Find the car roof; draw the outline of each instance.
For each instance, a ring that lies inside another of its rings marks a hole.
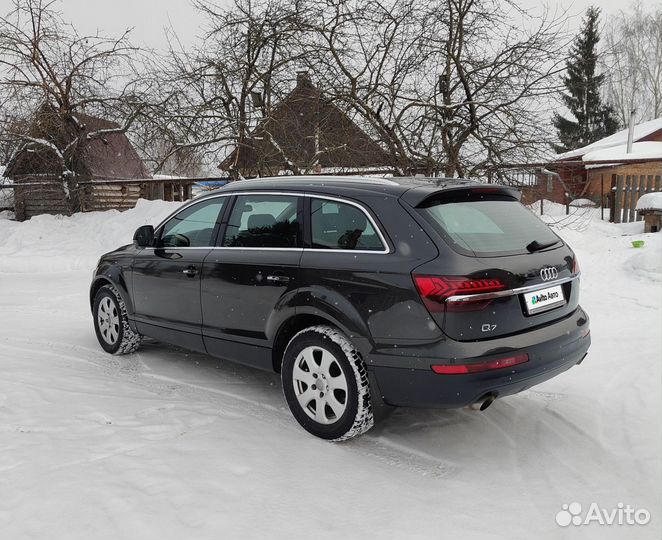
[[[400,197],[406,192],[413,189],[419,191],[430,193],[452,188],[465,187],[482,184],[473,180],[454,178],[401,177],[389,178],[358,176],[328,176],[316,175],[314,176],[285,176],[250,179],[231,182],[222,187],[202,196],[241,191],[301,191],[330,194],[345,195],[372,195],[376,194],[396,197]]]

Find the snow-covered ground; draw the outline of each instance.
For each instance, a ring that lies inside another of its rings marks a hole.
[[[131,357],[111,357],[102,352],[94,335],[86,293],[99,254],[129,241],[137,225],[157,222],[177,205],[142,201],[134,211],[81,214],[69,218],[41,216],[19,225],[0,214],[0,538],[134,539],[343,538],[573,539],[577,538],[660,539],[661,420],[662,234],[642,235],[643,223],[613,225],[599,221],[599,210],[573,207],[569,218],[553,203],[545,203],[546,217],[578,253],[582,271],[582,304],[591,317],[593,346],[583,364],[531,390],[498,401],[485,412],[399,409],[362,438],[337,445],[317,440],[299,428],[287,410],[277,375],[256,371],[160,344],[148,344]],[[556,525],[555,515],[572,501],[613,510],[620,503],[651,512],[649,525]],[[632,239],[645,239],[644,249],[631,248]]]

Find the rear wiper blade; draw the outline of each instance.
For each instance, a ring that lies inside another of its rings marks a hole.
[[[534,240],[525,247],[531,253],[542,250],[557,244],[560,240],[555,240],[550,242],[544,243],[540,243],[536,240]]]

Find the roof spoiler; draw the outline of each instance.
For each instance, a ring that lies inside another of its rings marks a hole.
[[[450,187],[428,186],[420,186],[406,191],[400,198],[413,207],[419,207],[434,201],[459,201],[479,198],[483,196],[494,196],[512,198],[510,199],[521,200],[521,193],[518,189],[503,185],[477,183],[459,185]]]

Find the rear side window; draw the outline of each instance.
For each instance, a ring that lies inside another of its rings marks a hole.
[[[369,251],[384,251],[385,247],[367,216],[360,208],[346,203],[312,198],[311,203],[311,224],[312,246],[315,249],[354,250]]]
[[[242,195],[237,197],[227,225],[223,245],[227,247],[261,247],[290,248],[300,247],[297,213],[298,197],[294,196],[266,195]]]
[[[551,246],[560,242],[559,238],[536,216],[516,200],[506,199],[488,200],[483,199],[464,202],[438,202],[419,210],[454,248],[461,253],[478,256],[498,256],[530,253],[532,244]]]

